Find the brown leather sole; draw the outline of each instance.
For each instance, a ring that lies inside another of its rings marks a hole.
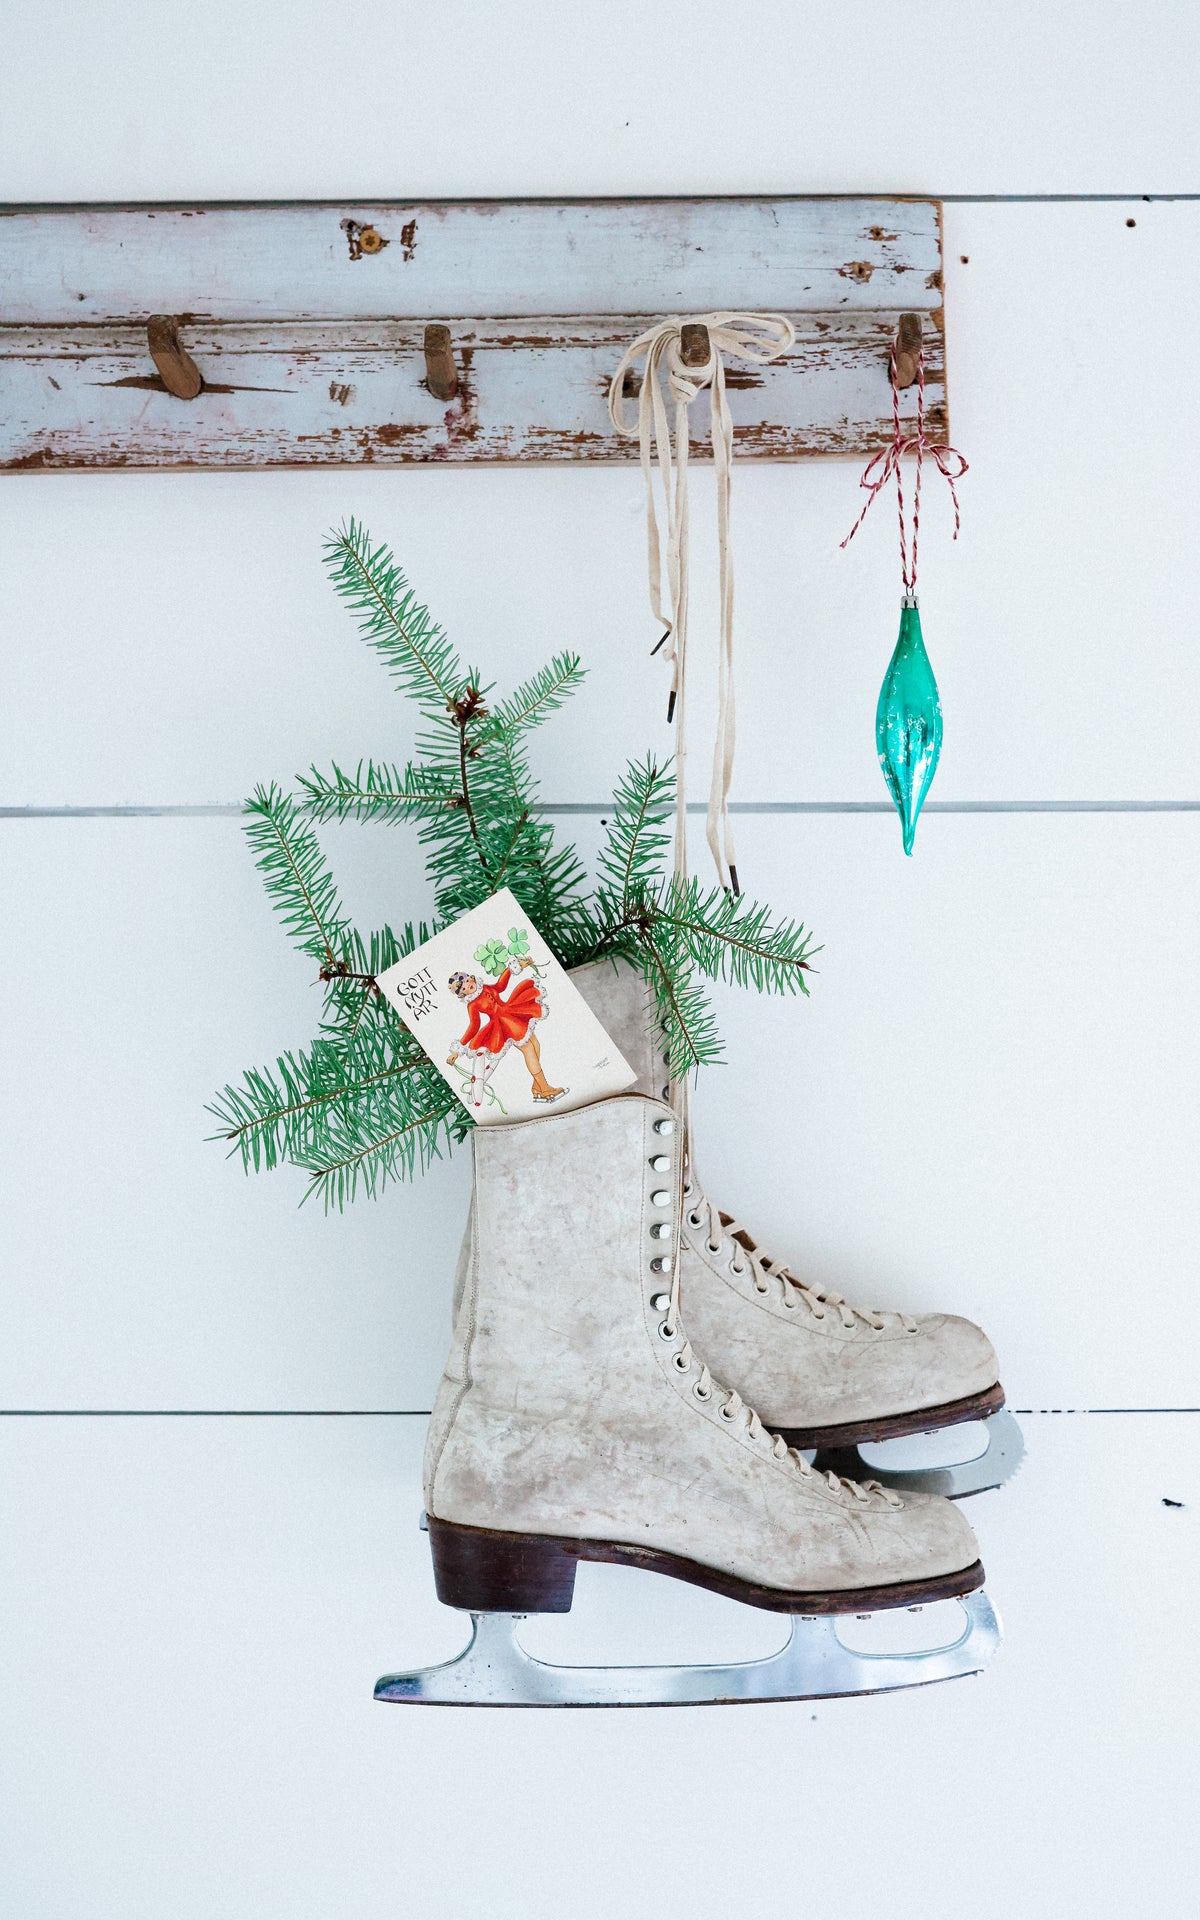
[[[775,1426],[763,1413],[763,1422],[770,1430],[781,1433],[788,1445],[798,1449],[850,1447],[927,1431],[983,1418],[1001,1408],[1005,1401],[1004,1388],[998,1383],[987,1390],[951,1402],[867,1421],[824,1426],[802,1427]]]
[[[684,1581],[760,1609],[789,1614],[810,1615],[848,1614],[925,1604],[970,1593],[984,1584],[982,1563],[940,1576],[886,1585],[837,1590],[787,1591],[758,1585],[665,1551],[622,1543],[498,1531],[451,1523],[428,1515],[428,1526],[437,1595],[444,1605],[475,1612],[562,1613],[570,1611],[577,1565],[582,1559],[637,1567]]]

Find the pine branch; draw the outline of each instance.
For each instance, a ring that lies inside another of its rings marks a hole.
[[[674,808],[675,784],[670,761],[660,769],[651,754],[644,762],[630,762],[613,794],[613,809],[598,860],[599,868],[617,895],[622,916],[630,913],[647,885],[661,876],[671,839],[666,825]]]
[[[441,1083],[424,1087],[425,1098],[417,1108],[389,1110],[382,1101],[365,1125],[361,1114],[333,1108],[328,1137],[318,1149],[296,1157],[311,1176],[304,1200],[320,1194],[326,1211],[341,1209],[356,1197],[360,1186],[368,1197],[377,1197],[389,1183],[411,1177],[418,1169],[423,1172],[440,1155],[443,1142],[449,1149],[455,1137],[454,1110],[459,1106],[453,1093]]]
[[[668,1071],[672,1079],[683,1079],[700,1066],[720,1060],[722,1050],[711,1008],[685,957],[671,950],[660,929],[640,931],[636,946],[637,960],[653,993],[667,1057]]]
[[[219,1122],[219,1131],[209,1138],[226,1142],[230,1153],[239,1155],[245,1170],[269,1170],[314,1151],[328,1127],[328,1107],[334,1102],[358,1103],[387,1081],[425,1069],[426,1058],[415,1042],[392,1057],[367,1051],[356,1072],[348,1070],[346,1052],[326,1040],[317,1040],[309,1050],[279,1055],[274,1068],[250,1069],[239,1086],[228,1085],[206,1109]]]
[[[448,806],[456,789],[433,770],[409,764],[402,772],[396,765],[372,761],[360,762],[352,776],[334,763],[331,775],[324,775],[313,765],[308,775],[297,776],[302,795],[297,804],[308,818],[320,823],[350,819],[396,823]]]
[[[655,912],[656,925],[668,927],[680,947],[703,974],[741,986],[774,993],[809,992],[805,978],[811,956],[817,951],[801,923],[785,921],[772,925],[768,908],[718,887],[704,893],[695,879],[684,881],[674,877],[667,883]]]
[[[438,928],[422,922],[415,927],[409,922],[397,933],[386,925],[365,940],[356,930],[346,929],[342,961],[322,969],[320,977],[326,985],[325,1019],[321,1030],[326,1038],[345,1046],[368,1015],[387,1032],[408,1035],[393,1006],[377,993],[375,984],[380,974],[432,937]]]
[[[363,637],[381,653],[401,688],[422,706],[436,710],[450,706],[463,690],[464,675],[451,644],[416,595],[387,545],[373,546],[366,529],[353,519],[328,537],[324,556],[333,586],[356,614]]]
[[[245,806],[247,818],[246,830],[267,890],[286,928],[301,950],[326,963],[336,960],[348,933],[338,894],[315,834],[299,817],[295,801],[273,785],[258,788]]]
[[[211,1107],[230,1152],[249,1170],[290,1162],[304,1168],[328,1209],[410,1175],[472,1132],[471,1118],[377,988],[379,974],[437,930],[423,925],[361,935],[347,922],[313,824],[350,819],[414,824],[434,893],[437,922],[446,925],[505,885],[565,967],[603,957],[633,962],[648,985],[672,1077],[682,1077],[721,1054],[702,975],[777,992],[808,991],[804,977],[814,947],[798,922],[773,923],[765,907],[664,874],[674,797],[674,773],[651,758],[628,765],[615,793],[593,893],[574,845],[556,843],[551,824],[538,814],[537,785],[526,760],[527,736],[577,688],[584,675],[575,655],[563,652],[499,704],[476,672],[467,671],[388,551],[353,521],[330,538],[325,554],[331,578],[402,690],[423,714],[414,758],[408,765],[372,760],[303,776],[295,799],[271,785],[247,802],[247,828],[266,887],[291,937],[317,962],[325,999],[317,1037],[307,1051],[288,1053],[223,1090]]]
[[[551,662],[493,712],[491,727],[483,735],[484,742],[501,732],[514,736],[540,725],[547,716],[561,707],[565,701],[582,683],[586,675],[577,655],[566,652],[554,657]]]

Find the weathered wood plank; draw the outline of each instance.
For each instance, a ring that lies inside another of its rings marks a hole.
[[[941,307],[940,209],[933,200],[776,198],[617,201],[327,204],[269,206],[14,208],[0,209],[0,274],[6,323],[39,325],[118,321],[161,312],[220,319],[410,318],[435,321],[455,314],[687,313],[720,308],[829,312]]]
[[[204,378],[203,392],[186,402],[168,393],[150,358],[144,326],[102,324],[0,329],[0,466],[25,470],[92,467],[242,467],[367,463],[620,460],[636,459],[636,444],[616,437],[607,413],[608,382],[628,340],[650,323],[646,315],[453,321],[448,324],[459,377],[457,393],[448,404],[434,398],[427,386],[423,323],[396,321],[185,323],[180,337]],[[828,316],[792,311],[798,339],[790,355],[765,367],[731,365],[727,375],[740,459],[864,453],[878,446],[891,428],[888,349],[900,316],[888,310]],[[926,327],[927,395],[932,426],[947,430],[942,340],[937,328]],[[695,456],[704,458],[710,424],[707,395],[692,408]]]

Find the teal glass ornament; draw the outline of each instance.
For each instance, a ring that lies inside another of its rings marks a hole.
[[[877,751],[883,772],[900,818],[905,854],[911,857],[919,814],[935,773],[941,750],[943,727],[938,688],[924,644],[916,596],[904,596],[898,639],[881,687],[876,716]]]

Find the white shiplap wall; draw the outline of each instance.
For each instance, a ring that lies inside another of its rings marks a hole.
[[[308,1035],[313,999],[264,902],[232,816],[0,818],[8,940],[0,1407],[35,1410],[0,1421],[0,1676],[7,1783],[0,1908],[22,1920],[294,1920],[602,1915],[681,1920],[701,1901],[844,1920],[948,1914],[1183,1918],[1193,1910],[1197,1435],[1195,991],[1200,584],[1195,524],[1197,203],[1137,199],[1196,189],[1194,11],[1013,7],[979,20],[950,5],[766,8],[744,21],[710,6],[609,7],[586,28],[559,9],[458,9],[448,42],[424,9],[213,6],[162,35],[156,13],[60,3],[9,26],[1,137],[11,199],[833,190],[1130,195],[1116,202],[947,205],[948,343],[954,437],[972,462],[957,550],[936,497],[924,517],[923,612],[948,719],[936,798],[994,811],[926,814],[912,864],[887,813],[755,813],[738,821],[746,882],[811,922],[826,948],[809,1004],[722,1003],[732,1063],[701,1087],[703,1172],[723,1199],[848,1292],[972,1312],[994,1330],[1015,1404],[1133,1411],[1035,1417],[1021,1478],[972,1507],[1010,1641],[986,1681],[879,1701],[670,1715],[399,1715],[371,1704],[375,1673],[450,1650],[459,1629],[435,1604],[416,1518],[422,1419],[441,1358],[464,1167],[332,1222],[303,1210],[288,1177],[246,1182],[204,1143],[203,1101],[224,1074]],[[568,639],[591,666],[590,690],[539,741],[546,798],[596,802],[624,756],[662,738],[662,680],[649,661],[635,472],[36,476],[3,482],[0,542],[10,639],[0,662],[0,806],[43,809],[222,804],[317,757],[405,752],[409,725],[320,579],[319,536],[349,511],[391,540],[463,648],[514,679]],[[740,799],[775,807],[881,799],[871,717],[897,614],[890,511],[841,555],[857,471],[836,462],[738,473]],[[747,1653],[747,1626],[720,1601],[598,1568],[565,1630],[583,1658]],[[410,911],[410,850],[366,829],[330,837],[349,897],[366,914]],[[766,1125],[765,1086],[794,1081],[794,1118]],[[712,719],[704,641],[697,661],[696,743]],[[709,478],[698,473],[698,564],[708,569]],[[1035,802],[1106,803],[1117,811],[1009,811]],[[711,578],[698,593],[696,631],[710,628]]]

